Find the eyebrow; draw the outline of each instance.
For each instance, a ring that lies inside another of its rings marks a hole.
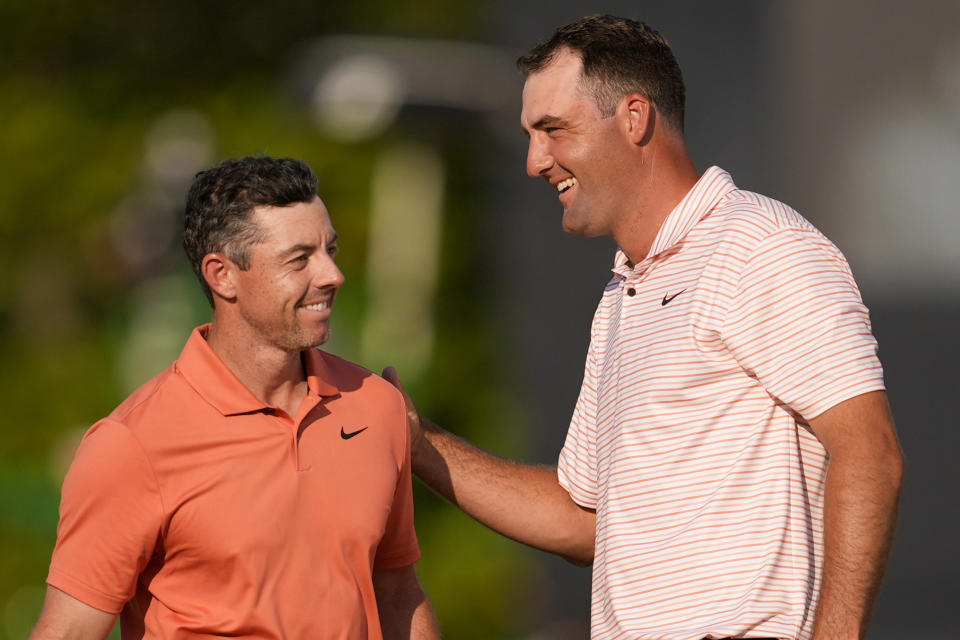
[[[568,122],[564,119],[558,116],[548,115],[542,117],[531,125],[530,129],[535,130],[541,130],[553,126],[559,126],[564,127],[568,125]],[[529,130],[525,127],[523,127],[524,133],[529,137]]]
[[[280,255],[284,258],[302,251],[310,252],[316,249],[316,245],[310,244],[297,244],[284,251]],[[335,231],[326,244],[328,246],[338,243],[339,236]]]
[[[559,125],[564,126],[568,124],[566,120],[560,117],[551,115],[545,115],[532,125],[532,129],[541,129],[550,126]]]

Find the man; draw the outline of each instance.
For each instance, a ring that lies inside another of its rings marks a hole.
[[[332,305],[344,278],[335,263],[338,241],[310,168],[299,160],[250,157],[225,163],[197,175],[188,194],[183,245],[213,309],[213,322],[195,329],[176,363],[137,391],[86,434],[64,483],[57,544],[53,554],[44,609],[31,638],[106,638],[120,614],[123,638],[199,638],[218,637],[362,639],[439,637],[431,609],[413,569],[420,555],[414,530],[407,430],[402,397],[393,387],[366,370],[317,349],[328,337]]]
[[[493,457],[423,420],[409,403],[415,474],[481,522],[515,539],[593,567],[592,637],[671,640],[737,637],[833,640],[862,637],[888,553],[902,473],[902,459],[889,412],[867,313],[843,256],[826,238],[786,205],[737,188],[727,173],[713,166],[700,176],[687,153],[683,135],[684,88],[680,69],[665,39],[641,22],[597,15],[567,25],[518,61],[525,78],[521,124],[529,136],[528,174],[545,179],[558,192],[566,232],[588,236],[611,235],[618,244],[613,270],[594,319],[582,387],[557,469],[524,465]]]

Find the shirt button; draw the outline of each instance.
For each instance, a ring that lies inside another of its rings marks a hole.
[[[636,295],[636,290],[632,287],[627,289],[627,295],[632,297]]]

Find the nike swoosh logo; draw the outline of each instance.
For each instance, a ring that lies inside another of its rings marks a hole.
[[[684,292],[687,289],[684,289],[679,292],[671,296],[665,295],[660,306],[664,306],[668,304],[675,298]]]
[[[344,431],[343,427],[341,427],[341,434],[342,439],[346,440],[351,438],[366,430],[369,427],[364,427],[356,431],[350,432],[349,433]]]

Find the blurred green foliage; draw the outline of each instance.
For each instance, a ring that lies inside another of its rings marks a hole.
[[[304,158],[318,173],[321,192],[341,236],[341,265],[348,281],[338,300],[331,350],[356,361],[364,306],[364,268],[371,171],[379,152],[394,140],[422,136],[425,131],[402,121],[380,138],[349,145],[326,139],[312,126],[306,105],[283,86],[297,45],[324,34],[355,33],[476,39],[483,36],[483,5],[425,0],[350,3],[145,1],[52,3],[8,0],[0,5],[0,162],[0,359],[0,400],[4,408],[0,426],[0,638],[23,638],[37,614],[56,527],[60,479],[81,431],[111,410],[130,390],[123,363],[136,330],[161,331],[164,322],[175,325],[175,350],[164,342],[156,348],[172,360],[193,325],[205,321],[210,311],[177,247],[134,269],[118,255],[111,218],[126,199],[147,188],[144,165],[145,141],[156,120],[176,108],[201,114],[213,127],[213,161],[257,152]],[[431,124],[428,142],[438,148],[448,167],[435,355],[427,373],[411,390],[423,410],[502,454],[522,455],[522,409],[495,369],[496,334],[483,317],[494,287],[487,281],[475,243],[479,187],[470,177],[478,174],[469,136]],[[452,638],[512,638],[529,631],[530,552],[483,529],[418,485],[418,530],[425,555],[418,568],[437,609],[445,635]],[[169,292],[187,291],[175,313],[144,313],[143,282],[166,282]],[[138,384],[157,370],[137,372]],[[364,363],[375,371],[390,361]]]

